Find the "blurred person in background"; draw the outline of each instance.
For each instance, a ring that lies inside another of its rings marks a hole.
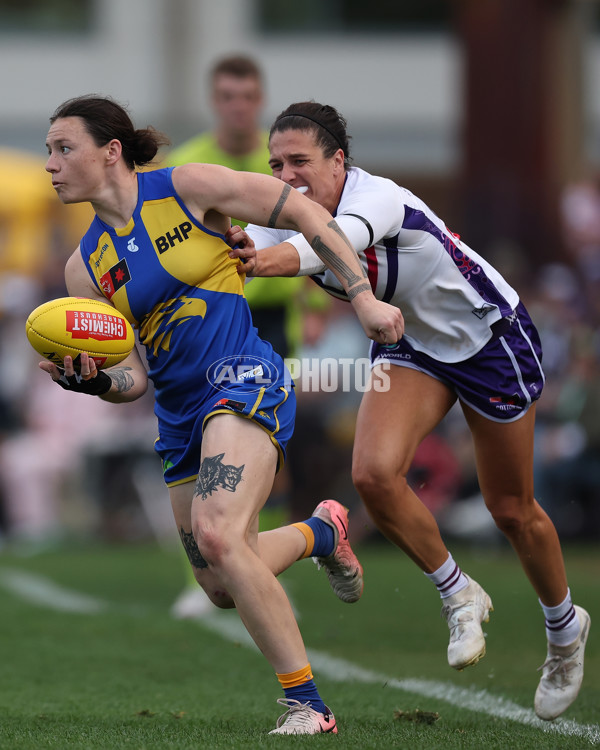
[[[540,268],[531,307],[540,323],[540,335],[545,352],[549,352],[547,371],[551,374],[550,385],[537,419],[535,487],[541,504],[549,512],[562,537],[597,538],[600,528],[600,512],[597,501],[600,484],[600,367],[600,337],[590,318],[587,299],[578,282],[576,270],[565,264],[553,263]]]
[[[263,74],[256,61],[247,56],[235,55],[219,59],[212,67],[210,73],[211,98],[210,102],[215,121],[214,130],[199,133],[170,151],[166,160],[169,165],[174,166],[195,162],[219,164],[235,170],[269,174],[268,133],[261,128],[260,120],[265,101]]]
[[[288,226],[304,232],[328,266],[333,266],[367,335],[383,342],[395,343],[404,329],[400,312],[374,297],[355,252],[326,210],[274,178],[202,163],[138,172],[152,161],[166,138],[152,128],[136,129],[125,109],[108,97],[84,96],[63,102],[51,117],[46,144],[49,154],[46,168],[63,203],[91,203],[96,217],[64,268],[68,294],[106,301],[122,312],[139,331],[140,343],[145,347],[147,369],[135,348],[121,364],[99,372],[93,359],[82,353],[77,373],[71,357],[64,357],[64,369],[46,360],[39,365],[57,385],[72,393],[92,395],[112,403],[127,403],[142,397],[152,379],[159,436],[154,446],[161,459],[176,525],[197,579],[217,606],[236,607],[246,629],[277,675],[286,697],[278,700],[287,707],[272,734],[337,733],[336,721],[318,692],[292,608],[276,576],[299,559],[315,555],[324,566],[336,595],[346,601],[356,601],[362,593],[362,570],[346,539],[347,513],[336,501],[323,501],[305,522],[258,534],[258,515],[269,495],[276,471],[285,459],[286,442],[293,429],[295,406],[293,386],[281,357],[256,334],[244,294],[244,269],[224,240],[232,214],[261,223]],[[225,359],[234,375],[225,382],[209,371]]]
[[[583,327],[574,337],[569,355],[569,366],[557,394],[552,415],[539,439],[538,464],[536,480],[540,501],[553,518],[562,536],[583,539],[597,540],[600,534],[600,506],[598,502],[600,487],[600,346],[598,331]]]
[[[211,67],[209,81],[211,93],[210,102],[214,123],[213,130],[197,134],[173,149],[166,155],[164,163],[171,166],[193,163],[205,163],[221,165],[237,171],[244,171],[272,175],[269,165],[268,134],[260,124],[265,102],[264,74],[256,60],[248,56],[235,54],[220,58]],[[270,342],[277,353],[284,358],[296,356],[303,337],[303,311],[318,312],[327,308],[327,296],[305,283],[306,278],[292,278],[254,279],[246,285],[245,292],[252,314],[253,323],[262,338]],[[260,530],[275,528],[290,520],[290,479],[287,461],[286,466],[277,476],[270,499],[260,518]],[[187,583],[171,609],[173,616],[179,618],[200,617],[214,608],[192,575],[186,561],[185,567]]]
[[[589,319],[593,325],[599,326],[600,320],[600,176],[590,168],[587,175],[564,186],[560,202],[560,216],[565,250],[579,277],[579,285],[584,291]]]
[[[65,410],[65,397],[45,381],[27,376],[36,355],[24,335],[24,323],[29,313],[46,298],[64,295],[63,257],[59,257],[59,247],[66,242],[71,243],[89,223],[91,212],[88,207],[63,207],[44,172],[44,159],[37,154],[15,149],[0,148],[0,224],[0,497],[3,531],[8,542],[35,548],[55,543],[71,532],[80,532],[93,515],[83,488],[77,485],[77,478],[84,459],[82,455],[88,431],[85,426],[91,421],[98,425],[108,418],[113,408],[103,403],[84,404],[77,415]],[[69,486],[74,498],[66,498]],[[76,500],[67,510],[67,500]]]
[[[270,164],[274,175],[328,209],[357,250],[376,296],[402,309],[406,333],[396,344],[371,344],[372,374],[389,387],[369,389],[363,396],[357,420],[353,462],[353,481],[378,529],[414,561],[438,589],[450,631],[448,664],[459,670],[476,663],[486,654],[481,623],[487,621],[493,602],[481,586],[462,571],[444,544],[435,518],[406,481],[419,444],[432,432],[458,400],[473,438],[478,479],[483,498],[495,522],[513,546],[542,606],[547,638],[547,656],[534,702],[537,716],[548,721],[563,713],[577,696],[583,679],[583,656],[590,623],[588,612],[572,603],[559,538],[551,520],[533,496],[533,471],[535,404],[544,386],[539,336],[518,294],[494,268],[462,241],[419,198],[394,183],[351,166],[346,120],[332,107],[311,101],[292,104],[277,117],[269,132]],[[256,247],[254,275],[309,275],[331,295],[347,297],[333,274],[325,267],[302,237],[291,231],[248,225],[245,231],[234,227],[229,234],[230,243],[247,257],[249,248]]]

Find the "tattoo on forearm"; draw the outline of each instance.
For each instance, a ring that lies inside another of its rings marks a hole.
[[[354,299],[357,295],[365,291],[371,291],[371,287],[369,283],[362,283],[354,287],[348,291],[347,296],[350,301]]]
[[[268,221],[268,228],[274,228],[277,220],[281,212],[289,194],[291,190],[291,185],[286,184],[283,189],[278,201]]]
[[[189,560],[193,567],[200,569],[208,568],[208,564],[200,552],[192,532],[185,532],[182,526],[181,528],[180,526],[179,533],[183,546]]]
[[[359,276],[334,252],[324,243],[319,235],[316,235],[312,241],[311,246],[315,252],[334,272],[336,271],[346,280],[349,288],[367,276],[361,266],[361,275]]]
[[[361,270],[361,278],[367,278],[367,275],[354,248],[345,234],[334,219],[328,223],[328,227],[337,233],[345,243],[348,247],[353,255],[354,255]]]
[[[349,247],[353,254],[355,254],[355,251],[349,240],[343,231],[340,227],[335,220],[330,221],[327,226],[337,233],[344,241],[348,247]]]
[[[230,492],[235,492],[239,483],[242,479],[242,475],[245,464],[239,467],[231,465],[226,465],[222,463],[224,453],[211,457],[206,457],[202,462],[194,491],[195,496],[200,496],[202,500],[206,500],[214,492],[220,487]]]
[[[127,367],[123,367],[115,370],[112,370],[108,373],[119,393],[124,393],[132,389],[134,381],[129,372],[132,368]]]

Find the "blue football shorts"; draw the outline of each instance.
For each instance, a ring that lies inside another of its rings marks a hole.
[[[524,306],[521,302],[511,316],[504,317],[491,326],[492,337],[479,352],[468,359],[457,363],[445,363],[416,350],[404,338],[392,347],[373,343],[371,347],[371,359],[372,367],[385,362],[422,371],[447,385],[457,396],[459,400],[489,419],[500,422],[515,421],[524,415],[528,409],[541,395],[545,380],[541,364],[542,353],[539,335]]]
[[[278,452],[278,470],[284,465],[287,444],[293,433],[296,409],[294,389],[288,374],[270,384],[257,388],[250,382],[229,383],[224,391],[213,390],[211,398],[206,399],[192,422],[184,428],[175,428],[159,425],[159,437],[155,443],[155,449],[162,461],[164,479],[168,487],[196,480],[199,471],[203,430],[209,419],[218,414],[233,414],[253,421],[266,431]]]

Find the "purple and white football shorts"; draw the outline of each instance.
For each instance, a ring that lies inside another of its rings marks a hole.
[[[541,364],[542,356],[541,345],[538,333],[524,305],[520,303],[513,314],[498,321],[492,325],[493,336],[480,351],[468,359],[457,363],[444,363],[416,350],[403,338],[394,346],[381,345],[373,342],[371,348],[371,366],[385,362],[422,371],[446,384],[462,402],[489,419],[501,422],[515,421],[524,415],[533,402],[539,398],[543,389],[545,379]]]

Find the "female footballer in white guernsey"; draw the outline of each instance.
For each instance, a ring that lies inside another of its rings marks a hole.
[[[399,343],[371,343],[373,377],[385,366],[390,389],[373,388],[365,393],[358,413],[353,459],[353,481],[372,518],[383,534],[411,557],[438,589],[450,630],[448,664],[459,670],[476,663],[486,652],[481,623],[487,621],[493,603],[481,586],[461,570],[444,544],[436,520],[405,481],[418,445],[441,421],[458,399],[472,435],[479,483],[487,508],[514,548],[539,599],[544,614],[548,644],[547,657],[534,702],[538,716],[549,721],[564,712],[578,694],[583,676],[583,655],[590,622],[588,612],[572,604],[559,540],[552,522],[533,496],[533,452],[535,405],[544,385],[539,336],[517,294],[494,268],[460,239],[415,195],[391,181],[350,166],[346,120],[332,107],[314,102],[293,103],[277,117],[270,131],[270,164],[274,175],[330,211],[357,251],[376,297],[401,309],[406,327]],[[249,225],[245,233],[234,227],[228,239],[244,248],[249,272],[261,276],[308,274],[329,293],[347,300],[344,289],[302,236],[291,231]],[[247,256],[252,245],[257,250],[254,260]]]
[[[367,334],[380,343],[396,343],[403,332],[400,310],[375,299],[355,252],[328,212],[271,176],[237,172],[220,166],[197,164],[140,172],[135,167],[149,164],[167,139],[152,128],[135,129],[127,112],[109,97],[85,96],[64,102],[52,116],[46,143],[49,155],[46,168],[63,203],[91,202],[95,218],[65,267],[69,295],[103,299],[118,308],[133,324],[146,351],[146,366],[135,350],[118,366],[100,372],[85,353],[76,372],[72,358],[66,356],[63,369],[47,361],[39,364],[62,388],[119,403],[134,400],[146,392],[148,377],[154,382],[159,452],[179,533],[197,578],[215,605],[236,607],[251,637],[275,670],[284,691],[286,710],[273,733],[290,734],[337,733],[335,718],[317,692],[301,635],[286,595],[275,576],[298,559],[313,555],[322,560],[335,593],[345,601],[356,601],[362,592],[362,570],[342,531],[348,521],[345,509],[333,500],[323,501],[308,521],[258,535],[258,514],[269,495],[275,472],[282,462],[296,412],[293,388],[282,361],[269,344],[259,339],[243,293],[243,274],[224,237],[232,216],[302,232],[345,289]]]

